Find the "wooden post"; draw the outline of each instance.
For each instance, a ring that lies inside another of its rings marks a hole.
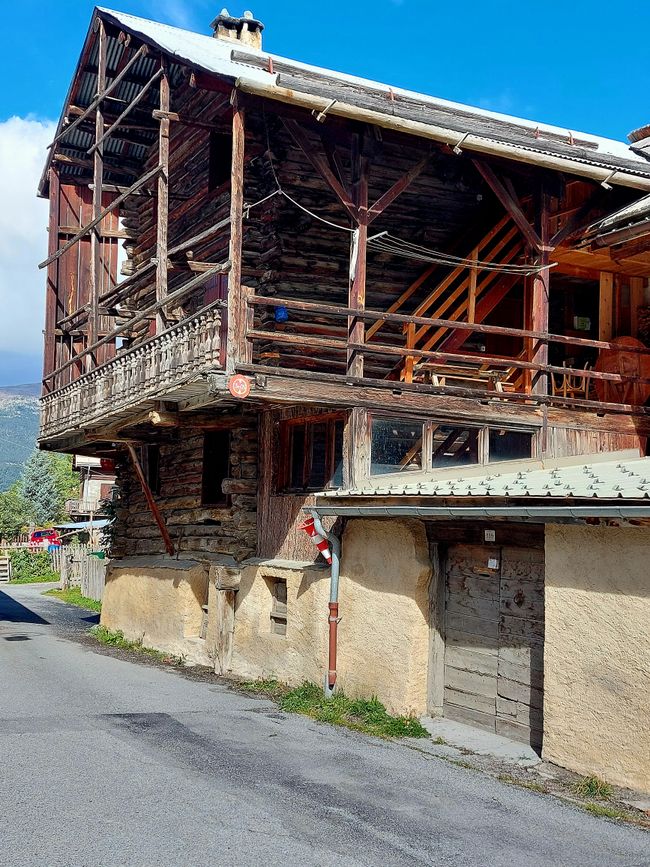
[[[357,134],[353,140],[352,159],[354,190],[354,204],[358,215],[356,228],[352,236],[350,249],[349,308],[361,311],[365,311],[368,222],[368,160],[363,154],[363,134]],[[348,343],[360,345],[365,342],[365,321],[353,316],[348,318]],[[360,351],[347,349],[347,372],[350,377],[362,378],[364,373],[364,357]]]
[[[639,328],[638,321],[638,312],[640,307],[643,306],[645,294],[644,289],[644,278],[640,277],[630,277],[630,316],[631,332],[632,336],[637,337]]]
[[[540,237],[542,250],[539,254],[538,263],[543,268],[534,275],[532,288],[531,307],[531,330],[548,334],[549,322],[550,250],[549,241],[549,220],[550,198],[547,191],[542,187],[540,203]],[[533,394],[548,395],[548,373],[538,372],[533,375],[531,390]],[[544,365],[548,364],[548,343],[536,342],[532,360],[536,364]]]
[[[371,454],[371,422],[368,410],[364,407],[356,407],[351,410],[346,423],[344,433],[344,472],[343,483],[344,487],[356,487],[369,479]]]
[[[468,322],[473,323],[475,322],[476,301],[478,268],[475,264],[470,270],[469,281],[468,308]],[[477,246],[472,252],[471,257],[474,262],[478,262],[479,253],[479,249]]]
[[[58,293],[58,264],[55,260],[47,268],[45,325],[44,338],[43,389],[43,395],[55,389],[57,384],[46,378],[57,368],[57,342],[55,331],[60,314],[63,312]],[[48,235],[48,256],[56,252],[59,242],[60,184],[58,173],[53,166],[49,171],[49,212]]]
[[[161,513],[155,501],[140,464],[134,447],[131,443],[127,443],[127,447],[131,460],[133,466],[143,491],[149,508],[160,531],[167,552],[170,556],[174,556],[175,552],[174,546]]]
[[[230,268],[228,280],[227,323],[228,327],[226,369],[227,373],[233,373],[238,363],[242,363],[247,356],[246,335],[246,304],[241,289],[243,228],[244,167],[245,151],[245,111],[241,103],[241,97],[235,89],[231,98],[233,108],[232,135],[231,190],[230,222],[231,226],[229,254]]]
[[[613,329],[614,275],[610,272],[600,272],[599,300],[599,340],[610,340],[613,335]]]
[[[160,93],[159,162],[160,170],[157,183],[158,200],[157,205],[156,298],[158,302],[163,301],[167,295],[168,259],[169,174],[170,90],[165,58],[161,57],[161,66],[163,73],[160,82]],[[159,333],[164,330],[168,311],[163,307],[156,315],[156,332]]]
[[[99,332],[99,300],[103,270],[101,228],[100,221],[90,236],[91,245],[90,290],[90,312],[88,326],[88,345],[91,346],[97,341]],[[103,143],[94,150],[93,161],[93,192],[92,207],[93,219],[97,219],[102,213],[103,155]],[[106,88],[107,42],[106,32],[103,22],[100,18],[98,22],[99,32],[97,90],[101,95]],[[100,142],[104,132],[104,120],[101,101],[96,108],[95,127],[95,141]],[[89,353],[85,358],[88,371],[97,363],[94,353]]]

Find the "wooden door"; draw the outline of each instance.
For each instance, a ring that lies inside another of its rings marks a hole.
[[[542,727],[544,612],[544,551],[537,548],[491,546],[487,545],[453,545],[448,548],[446,562],[445,615],[444,717],[480,727],[537,747],[541,747]]]

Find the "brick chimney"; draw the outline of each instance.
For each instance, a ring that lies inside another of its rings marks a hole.
[[[211,24],[215,38],[224,39],[239,43],[240,45],[262,50],[262,31],[264,27],[262,22],[254,18],[252,12],[246,10],[242,17],[234,17],[230,15],[227,9],[223,8],[221,12]]]

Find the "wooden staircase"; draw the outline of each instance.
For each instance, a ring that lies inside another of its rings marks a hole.
[[[454,268],[437,284],[415,308],[409,311],[404,307],[425,285],[439,266],[431,265],[416,279],[390,307],[388,312],[401,312],[420,317],[477,323],[483,322],[521,277],[516,275],[476,268],[469,268],[465,265]],[[469,253],[467,259],[498,264],[519,263],[525,248],[525,242],[519,230],[509,216],[505,216],[489,231]],[[406,348],[432,351],[457,352],[471,333],[465,330],[455,330],[448,326],[438,327],[410,323],[404,327]],[[417,370],[425,363],[416,355],[403,358],[386,378],[412,382],[421,378]],[[378,322],[367,330],[366,339],[370,340],[384,323]]]

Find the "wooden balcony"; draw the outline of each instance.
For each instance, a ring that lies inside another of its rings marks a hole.
[[[63,387],[44,396],[41,401],[41,418],[40,439],[44,440],[67,434],[77,433],[80,429],[122,423],[144,411],[157,401],[186,399],[204,388],[202,373],[221,368],[221,309],[218,303],[127,350]]]

